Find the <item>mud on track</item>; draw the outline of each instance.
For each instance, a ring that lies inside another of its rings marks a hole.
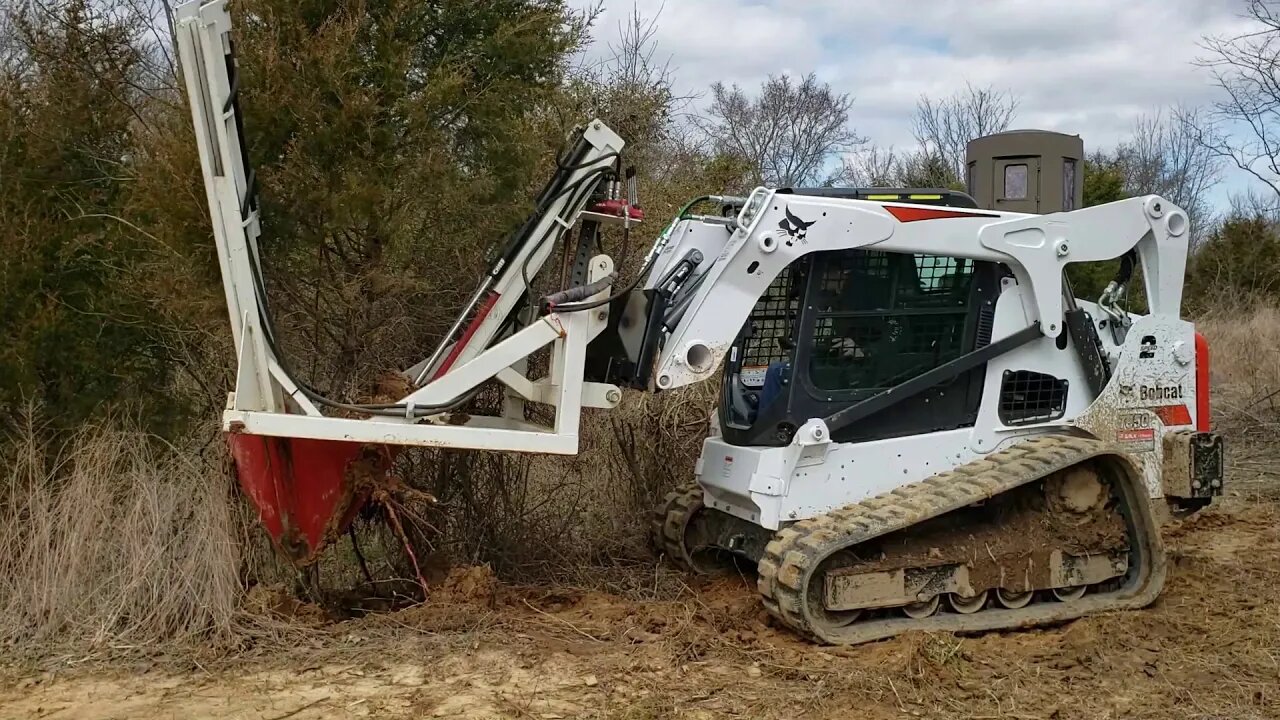
[[[293,649],[248,649],[240,657],[210,663],[157,659],[123,664],[65,661],[39,669],[8,667],[0,691],[0,718],[106,719],[213,718],[268,720],[364,717],[549,718],[897,718],[1280,718],[1280,506],[1270,502],[1250,505],[1234,500],[1164,531],[1171,558],[1170,578],[1162,599],[1151,609],[1090,618],[1046,630],[967,637],[913,635],[850,649],[815,647],[771,626],[748,579],[734,577],[694,583],[674,599],[645,602],[606,593],[498,586],[481,568],[457,574],[429,603],[396,613],[299,631]]]

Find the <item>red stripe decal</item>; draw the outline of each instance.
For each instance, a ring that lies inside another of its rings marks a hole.
[[[970,218],[977,217],[999,217],[991,214],[969,212],[917,206],[891,206],[885,205],[885,209],[902,223],[936,219]]]
[[[1159,406],[1147,408],[1156,414],[1165,426],[1183,426],[1192,424],[1192,420],[1189,408],[1184,404],[1179,405]]]

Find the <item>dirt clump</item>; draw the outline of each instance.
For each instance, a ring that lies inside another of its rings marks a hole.
[[[379,375],[374,381],[361,395],[360,403],[377,404],[396,403],[413,392],[416,388],[411,378],[403,372],[392,370]]]
[[[250,588],[246,594],[243,607],[249,614],[264,616],[296,622],[307,626],[320,627],[337,619],[319,605],[302,601],[290,594],[282,584],[258,584]]]
[[[429,601],[433,603],[461,602],[490,604],[495,600],[499,583],[497,577],[488,565],[451,568],[441,585],[430,589]]]

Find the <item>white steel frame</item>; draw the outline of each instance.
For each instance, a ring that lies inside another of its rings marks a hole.
[[[558,198],[549,207],[518,254],[497,275],[487,278],[484,289],[498,296],[487,316],[475,327],[450,368],[399,401],[406,406],[405,417],[342,418],[325,416],[288,376],[266,342],[258,308],[264,302],[253,282],[253,264],[257,262],[260,227],[256,209],[248,208],[248,193],[228,70],[231,23],[225,0],[190,0],[175,9],[178,51],[188,92],[238,361],[235,391],[230,394],[223,418],[225,430],[265,435],[374,443],[567,454],[577,453],[580,416],[583,407],[613,408],[622,397],[616,386],[583,381],[586,345],[607,325],[608,307],[564,314],[551,313],[490,346],[513,307],[526,290],[519,267],[527,265],[530,276],[536,275],[551,253],[560,234],[575,223],[587,195],[568,209],[569,197]],[[413,407],[445,405],[492,378],[508,387],[509,400],[501,417],[414,417]],[[625,143],[599,120],[590,123],[582,135],[591,148],[567,181],[568,185],[608,168]],[[550,373],[534,381],[520,371],[529,355],[551,346]],[[541,403],[555,408],[554,422],[548,427],[523,420],[523,402]],[[600,254],[591,260],[587,282],[595,282],[613,274],[613,260]],[[608,287],[585,301],[606,298]],[[566,223],[559,218],[566,214],[576,220]]]

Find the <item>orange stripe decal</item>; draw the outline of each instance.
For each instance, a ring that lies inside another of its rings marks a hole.
[[[984,217],[993,218],[998,216],[989,214],[943,209],[932,207],[885,206],[886,210],[902,223],[939,219],[946,219]]]
[[[1166,426],[1177,426],[1192,425],[1192,420],[1191,415],[1188,407],[1184,404],[1176,405],[1149,407],[1148,409],[1155,413],[1162,423]]]

